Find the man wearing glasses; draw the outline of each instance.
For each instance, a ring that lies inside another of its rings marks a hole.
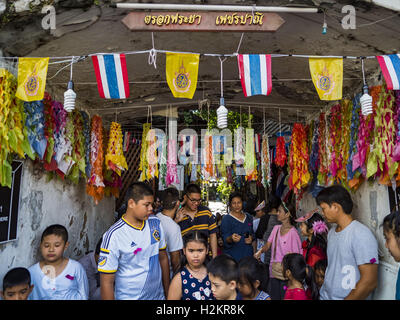
[[[208,237],[213,258],[217,256],[217,227],[216,220],[210,209],[202,205],[201,204],[201,190],[199,186],[195,184],[189,184],[185,189],[184,202],[183,200],[184,206],[177,212],[175,220],[181,228],[181,235],[183,236],[191,230],[199,230],[205,233]]]

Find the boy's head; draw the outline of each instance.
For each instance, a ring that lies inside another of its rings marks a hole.
[[[1,295],[4,300],[27,300],[29,295],[33,289],[33,285],[31,285],[31,277],[29,271],[25,268],[20,267],[18,268],[14,268],[7,272],[3,279],[3,291],[1,291]]]
[[[187,207],[192,211],[197,211],[197,209],[201,202],[201,190],[199,186],[195,184],[190,184],[186,186],[185,191],[184,200]]]
[[[130,186],[130,190],[128,192],[127,210],[127,214],[132,216],[138,220],[145,221],[153,212],[153,203],[154,199],[153,192],[152,188],[144,182],[135,182]]]
[[[67,230],[64,226],[57,224],[50,226],[46,228],[42,234],[41,239],[40,248],[42,256],[45,261],[50,263],[58,260],[62,258],[64,251],[69,247],[68,238],[68,234]]]
[[[333,185],[335,186],[328,187],[319,192],[316,199],[317,204],[322,208],[325,217],[328,222],[332,223],[336,223],[340,215],[344,213],[350,215],[352,211],[353,207],[353,202],[351,198],[350,194],[344,187],[337,185]]]
[[[173,209],[177,210],[179,207],[180,202],[179,199],[179,192],[176,188],[172,187],[168,187],[170,188],[165,189],[162,196],[162,202],[161,200],[162,208],[165,210],[173,210]]]
[[[225,254],[223,254],[216,257],[207,265],[207,269],[211,285],[212,292],[214,296],[217,300],[227,300],[236,294],[236,291],[238,279],[238,265],[236,261],[231,257]]]

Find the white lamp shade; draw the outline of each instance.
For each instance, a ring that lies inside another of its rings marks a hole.
[[[372,113],[373,111],[372,102],[372,98],[368,93],[364,93],[361,97],[360,100],[361,106],[361,110],[363,115],[366,116]]]

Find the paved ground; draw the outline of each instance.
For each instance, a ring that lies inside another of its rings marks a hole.
[[[222,202],[210,201],[209,202],[209,206],[208,206],[211,211],[214,215],[218,212],[223,215],[224,214],[226,214],[226,204],[225,206]]]

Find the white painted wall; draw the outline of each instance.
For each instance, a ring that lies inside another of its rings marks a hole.
[[[2,280],[7,271],[15,267],[28,267],[40,260],[40,254],[38,249],[41,235],[45,228],[52,224],[62,224],[68,229],[70,244],[64,255],[77,260],[89,250],[94,250],[98,240],[103,234],[114,222],[115,202],[114,197],[104,199],[96,206],[91,197],[86,194],[86,186],[82,178],[78,186],[66,181],[52,179],[49,183],[44,171],[39,164],[34,164],[29,160],[25,160],[21,187],[18,223],[17,240],[0,245],[0,288],[2,288]]]
[[[378,240],[379,248],[379,255],[380,261],[378,279],[378,288],[374,291],[373,299],[380,300],[393,300],[395,297],[395,289],[399,264],[394,261],[385,246],[385,242],[381,225],[385,216],[390,213],[389,198],[387,186],[380,185],[376,182],[372,184],[364,182],[356,192],[351,194],[354,203],[353,212],[353,217],[368,227],[373,233]],[[302,214],[316,207],[316,202],[312,195],[307,193],[300,202],[300,209],[302,209]]]
[[[390,9],[396,11],[400,11],[400,0],[372,0],[372,2],[376,5],[384,7],[388,9]]]

